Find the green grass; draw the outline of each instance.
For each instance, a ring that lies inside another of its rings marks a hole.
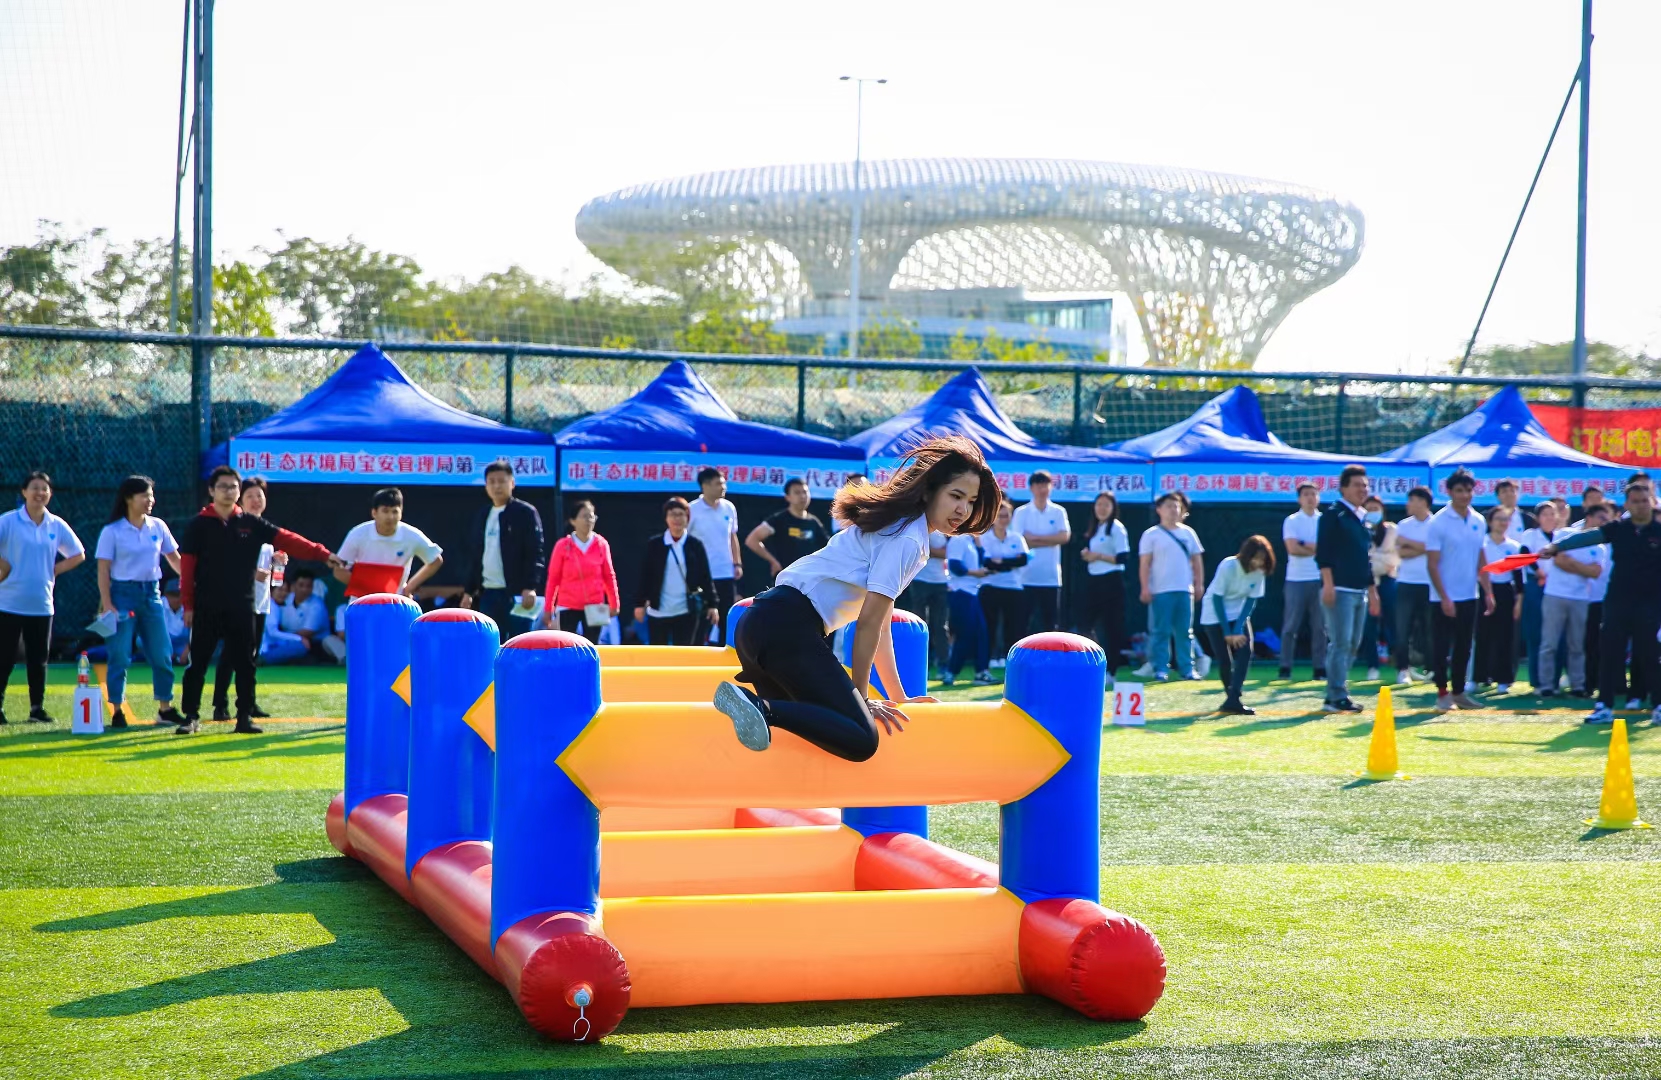
[[[1215,683],[1150,687],[1149,726],[1104,732],[1102,804],[1103,903],[1145,920],[1161,937],[1170,965],[1167,995],[1142,1024],[1093,1024],[1043,999],[1009,997],[636,1010],[602,1047],[553,1046],[533,1036],[504,993],[421,916],[324,840],[320,819],[341,773],[343,686],[334,669],[262,670],[260,702],[273,712],[319,720],[271,723],[263,736],[233,736],[220,724],[189,740],[147,726],[92,739],[29,723],[0,728],[0,1077],[875,1077],[1652,1077],[1661,1074],[1661,1021],[1650,1019],[1661,985],[1656,834],[1591,831],[1608,732],[1582,728],[1579,708],[1540,709],[1523,693],[1481,713],[1431,717],[1423,690],[1399,696],[1401,762],[1412,783],[1357,784],[1371,725],[1318,714],[1318,684],[1254,684],[1246,696],[1266,714],[1259,722],[1214,716]],[[996,857],[997,808],[978,804],[933,810],[934,837],[969,852]],[[1640,807],[1652,811],[1661,794],[1661,737],[1644,724],[1631,733]],[[72,671],[55,670],[48,707],[65,717]],[[14,721],[26,713],[16,678],[6,706]],[[947,691],[951,698],[997,697],[997,687]]]

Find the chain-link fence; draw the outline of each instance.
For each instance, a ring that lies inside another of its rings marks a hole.
[[[176,519],[199,505],[198,446],[222,440],[301,398],[334,372],[362,343],[336,341],[217,339],[0,326],[0,458],[12,473],[44,467],[55,481],[54,507],[90,546],[108,515],[113,490],[124,476],[139,472],[155,478],[162,515]],[[915,406],[964,366],[942,361],[854,361],[817,357],[749,357],[535,346],[460,344],[444,346],[392,342],[382,346],[417,383],[440,400],[491,419],[549,432],[639,392],[673,358],[686,358],[742,418],[838,437],[849,436]],[[1098,446],[1144,434],[1183,419],[1211,396],[1244,383],[1257,392],[1271,430],[1293,446],[1368,457],[1401,445],[1467,414],[1507,381],[1372,375],[1258,373],[1233,376],[1075,364],[980,364],[1000,406],[1017,424],[1042,441]],[[1587,379],[1586,405],[1601,408],[1661,406],[1661,383]],[[64,626],[83,626],[97,605],[94,575],[77,573],[64,580],[59,599]],[[1569,402],[1574,382],[1562,377],[1518,380],[1534,400]],[[206,434],[201,430],[191,388],[196,356],[210,357]]]

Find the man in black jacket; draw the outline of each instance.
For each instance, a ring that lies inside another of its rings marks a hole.
[[[1316,562],[1321,574],[1323,615],[1327,633],[1328,648],[1326,662],[1327,691],[1324,708],[1328,712],[1361,712],[1361,708],[1352,702],[1347,693],[1347,678],[1368,613],[1376,617],[1381,609],[1369,558],[1370,536],[1362,518],[1370,484],[1364,467],[1352,464],[1342,469],[1339,480],[1340,497],[1324,510],[1317,525]]]
[[[546,574],[543,528],[538,510],[528,502],[514,498],[515,476],[512,465],[503,459],[485,466],[485,489],[492,505],[476,514],[470,530],[470,561],[461,605],[476,608],[497,623],[502,641],[531,629],[532,619],[509,615],[517,600],[520,606],[531,607]]]
[[[702,643],[698,636],[700,627],[707,636],[709,626],[719,625],[720,613],[706,552],[698,540],[688,534],[690,507],[684,498],[672,497],[663,506],[667,530],[648,539],[638,580],[634,620],[646,626],[650,644],[692,645]]]

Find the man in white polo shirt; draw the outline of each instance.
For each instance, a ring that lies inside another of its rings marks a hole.
[[[1394,648],[1398,687],[1406,687],[1430,677],[1421,669],[1428,665],[1429,629],[1433,620],[1425,543],[1432,515],[1433,496],[1428,488],[1420,486],[1410,490],[1407,500],[1408,514],[1397,523],[1397,549],[1400,559],[1397,575]],[[1411,665],[1416,658],[1419,670]]]
[[[1299,484],[1297,495],[1299,509],[1287,517],[1283,526],[1283,538],[1287,551],[1286,575],[1284,588],[1279,679],[1286,680],[1291,676],[1298,636],[1304,627],[1308,626],[1314,679],[1323,680],[1326,675],[1327,636],[1321,602],[1321,575],[1315,559],[1319,521],[1319,489],[1313,484]]]
[[[1030,557],[1020,580],[1029,614],[1029,628],[1033,633],[1060,630],[1059,601],[1061,586],[1061,550],[1071,540],[1070,523],[1065,509],[1050,500],[1053,480],[1047,471],[1039,470],[1030,475],[1028,486],[1032,501],[1014,510],[1010,530],[1024,537],[1030,550]]]
[[[717,597],[718,623],[718,642],[726,643],[728,615],[735,602],[737,582],[743,575],[741,550],[738,535],[738,515],[735,505],[726,498],[727,482],[719,469],[707,466],[698,470],[697,479],[702,495],[691,502],[689,532],[704,547]]]
[[[1475,481],[1473,474],[1458,468],[1446,482],[1450,502],[1432,518],[1425,542],[1431,598],[1437,609],[1433,617],[1433,676],[1438,688],[1437,712],[1443,713],[1457,709],[1479,709],[1483,706],[1466,694],[1466,677],[1474,636],[1480,592],[1486,613],[1492,611],[1494,603],[1488,575],[1481,572],[1486,520],[1470,507]]]

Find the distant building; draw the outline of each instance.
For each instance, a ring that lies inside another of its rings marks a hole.
[[[1127,295],[1153,365],[1193,362],[1177,342],[1197,343],[1205,358],[1251,361],[1294,305],[1343,276],[1361,254],[1365,221],[1358,209],[1330,194],[1267,181],[1181,169],[1042,159],[906,159],[863,164],[860,323],[904,322],[923,339],[924,355],[940,356],[955,335],[1043,341],[1071,355],[1123,354],[1123,341],[1113,341],[1113,294]],[[853,165],[842,163],[758,168],[701,174],[627,188],[589,201],[576,216],[577,235],[597,257],[628,273],[628,253],[692,239],[738,243],[732,266],[773,309],[775,328],[796,339],[817,339],[833,354],[846,346]]]

